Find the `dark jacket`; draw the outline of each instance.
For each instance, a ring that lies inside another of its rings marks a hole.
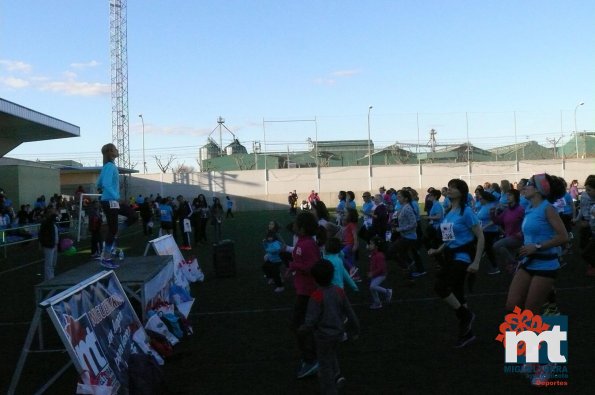
[[[40,245],[45,248],[53,248],[57,246],[56,239],[57,241],[56,234],[56,225],[55,227],[56,218],[53,216],[47,218],[41,223],[39,231],[38,238]]]

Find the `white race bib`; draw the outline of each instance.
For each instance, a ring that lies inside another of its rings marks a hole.
[[[191,233],[192,231],[191,221],[188,219],[184,219],[183,222],[184,232],[187,233]]]
[[[446,222],[440,223],[440,227],[443,241],[453,241],[455,240],[454,229],[454,223]]]
[[[119,209],[120,207],[119,202],[115,200],[111,200],[110,199],[109,204],[110,209]]]

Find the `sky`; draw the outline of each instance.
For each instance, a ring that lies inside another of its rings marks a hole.
[[[590,0],[374,1],[302,1],[128,0],[127,22],[129,130],[130,162],[142,172],[143,126],[139,114],[143,114],[145,156],[149,172],[158,172],[155,157],[165,159],[173,155],[176,163],[196,167],[199,148],[206,144],[209,133],[219,143],[218,116],[251,153],[255,140],[268,152],[307,149],[307,140],[367,139],[368,130],[376,148],[396,143],[427,144],[430,129],[436,129],[438,145],[469,142],[484,149],[533,139],[548,147],[553,139],[566,142],[575,129],[595,131],[595,2]],[[100,146],[112,140],[109,0],[0,0],[0,97],[80,127],[80,137],[23,144],[5,156],[31,160],[74,160],[90,166],[101,164]],[[224,130],[220,138],[224,147],[231,142],[232,135]]]

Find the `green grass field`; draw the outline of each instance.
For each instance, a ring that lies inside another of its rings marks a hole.
[[[495,339],[504,314],[504,303],[511,276],[503,273],[494,277],[486,275],[487,264],[482,266],[473,294],[469,296],[469,305],[477,315],[474,328],[478,339],[466,348],[458,350],[452,347],[456,336],[456,317],[433,293],[435,271],[428,261],[429,274],[411,285],[393,262],[389,262],[390,272],[386,285],[394,289],[393,303],[380,310],[368,310],[370,299],[366,281],[360,284],[360,292],[346,291],[363,326],[359,341],[341,344],[340,364],[347,381],[343,394],[439,394],[568,393],[581,394],[592,393],[591,377],[593,366],[595,320],[591,313],[595,296],[594,280],[584,276],[584,266],[575,254],[570,256],[570,262],[561,272],[557,283],[560,310],[569,317],[569,388],[535,391],[523,376],[503,373],[504,349]],[[170,394],[315,394],[318,387],[316,377],[295,380],[298,352],[289,324],[295,295],[291,284],[283,294],[274,294],[272,286],[265,284],[261,270],[263,255],[261,244],[268,221],[274,219],[284,225],[293,220],[285,211],[236,213],[236,217],[223,223],[224,238],[234,239],[238,274],[231,278],[218,278],[214,276],[210,245],[201,245],[183,254],[197,256],[206,276],[204,283],[194,283],[192,288],[196,301],[190,317],[196,333],[175,347],[175,355],[166,361],[165,372]],[[33,286],[41,280],[41,254],[35,243],[30,245],[9,247],[8,257],[0,260],[0,286],[2,294],[0,329],[3,356],[0,360],[0,392],[6,392],[35,308]],[[69,359],[66,353],[43,353],[29,356],[17,393],[32,394]],[[127,256],[142,256],[148,238],[143,236],[139,224],[126,231],[121,240]],[[89,256],[88,243],[83,242],[78,246],[79,254],[59,257],[58,273],[87,261]],[[77,375],[72,366],[46,393],[53,394],[73,394]],[[44,329],[48,346],[58,348],[61,344],[46,314]],[[360,270],[367,271],[367,257],[362,253],[359,263]],[[284,232],[285,240],[290,241],[290,235]]]

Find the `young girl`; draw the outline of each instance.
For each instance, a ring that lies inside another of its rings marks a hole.
[[[295,272],[294,279],[294,286],[296,291],[297,297],[294,307],[293,318],[293,328],[296,334],[298,346],[301,354],[301,362],[297,374],[297,378],[300,379],[313,374],[317,372],[319,367],[316,357],[316,353],[314,347],[314,340],[312,334],[298,332],[298,330],[304,323],[310,295],[317,289],[316,283],[311,274],[311,270],[315,263],[321,259],[320,250],[313,237],[317,230],[318,226],[316,218],[311,212],[301,212],[296,218],[294,225],[298,238],[293,248],[292,255],[292,261],[289,265],[289,269]]]
[[[270,281],[268,282],[276,285],[274,292],[279,293],[284,291],[283,283],[280,276],[280,266],[282,262],[280,255],[281,250],[283,249],[283,245],[278,238],[275,230],[271,230],[269,224],[269,230],[267,233],[266,237],[263,241],[263,247],[265,251],[264,262],[262,268],[266,278]]]
[[[358,240],[357,231],[358,215],[357,210],[348,208],[343,219],[343,247],[342,251],[346,268],[351,276],[357,281],[356,275],[358,270],[355,266],[354,262],[354,258],[358,248]]]
[[[383,307],[379,297],[379,293],[385,294],[385,303],[390,303],[392,296],[392,289],[380,287],[386,278],[387,274],[387,268],[384,253],[380,251],[384,243],[380,237],[376,236],[370,240],[367,247],[370,252],[370,270],[367,275],[370,279],[370,291],[374,302],[370,305],[370,309],[379,309]]]
[[[332,281],[332,284],[337,286],[343,290],[345,281],[354,291],[359,291],[357,286],[346,270],[341,255],[341,242],[338,238],[332,237],[327,240],[325,248],[324,258],[331,262],[334,268],[334,273]]]

